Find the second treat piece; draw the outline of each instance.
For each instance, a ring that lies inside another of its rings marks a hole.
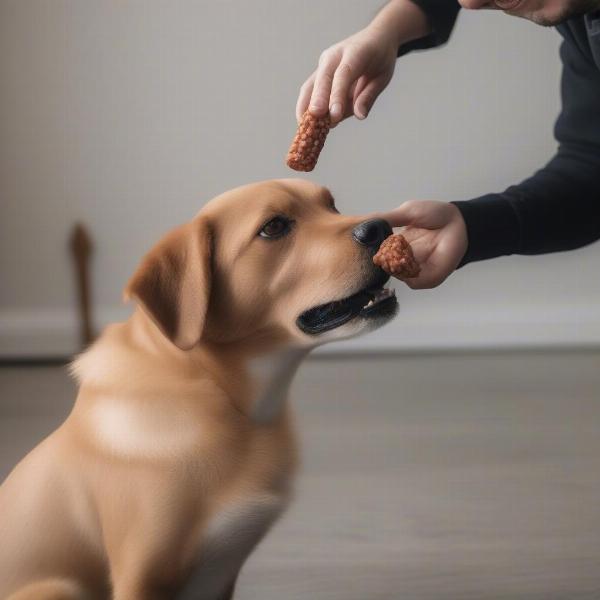
[[[373,262],[389,274],[398,278],[403,279],[417,277],[420,272],[420,267],[415,258],[409,243],[401,234],[395,234],[390,236],[383,241],[377,253],[373,258]]]

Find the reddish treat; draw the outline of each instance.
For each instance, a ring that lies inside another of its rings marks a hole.
[[[329,115],[322,117],[315,117],[307,110],[302,118],[293,141],[289,149],[286,162],[289,167],[297,171],[312,171],[316,165],[320,153],[323,147],[331,125]]]
[[[409,243],[401,234],[396,234],[388,237],[381,245],[378,252],[373,258],[373,262],[389,274],[401,279],[412,278],[417,277],[420,272],[420,267],[416,261]]]

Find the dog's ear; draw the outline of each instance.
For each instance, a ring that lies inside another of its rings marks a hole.
[[[129,282],[125,290],[125,299],[135,299],[169,339],[182,350],[188,350],[197,344],[201,338],[208,307],[211,285],[211,237],[208,223],[202,217],[176,229],[165,236],[146,256]]]

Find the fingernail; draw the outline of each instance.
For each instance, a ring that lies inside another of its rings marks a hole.
[[[330,108],[330,117],[336,120],[342,117],[342,108],[340,103],[334,103]]]
[[[361,106],[356,108],[356,117],[362,120],[365,119],[368,115],[368,111],[365,107]]]

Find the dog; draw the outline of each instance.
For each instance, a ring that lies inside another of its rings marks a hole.
[[[389,278],[371,259],[391,230],[386,221],[339,215],[330,191],[306,180],[279,180],[249,184],[210,200],[192,221],[170,232],[147,254],[126,287],[125,296],[137,303],[130,320],[108,326],[96,342],[72,363],[80,388],[74,407],[64,423],[19,463],[0,488],[0,597],[4,600],[230,600],[242,563],[288,505],[298,456],[287,398],[290,383],[302,359],[316,346],[376,329],[396,315],[396,294],[383,287]]]

